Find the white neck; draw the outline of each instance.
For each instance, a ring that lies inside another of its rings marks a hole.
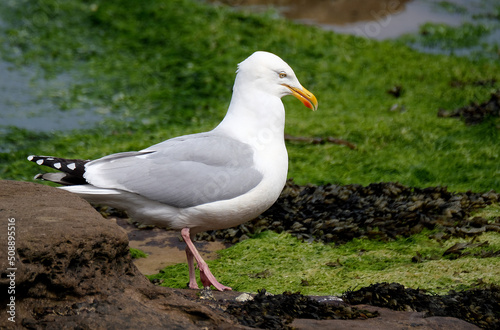
[[[244,89],[235,84],[232,99],[227,113],[224,119],[215,129],[223,132],[241,141],[249,144],[258,149],[264,148],[268,145],[284,144],[284,135],[285,115],[284,106],[280,98],[260,90],[256,89]]]

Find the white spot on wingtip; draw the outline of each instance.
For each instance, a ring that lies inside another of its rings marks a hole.
[[[57,162],[59,163],[55,163],[53,164],[54,168],[59,169],[61,168],[61,163]]]
[[[39,165],[42,165],[44,161],[43,159],[39,159],[35,162]]]
[[[30,161],[32,161],[34,157],[33,155],[30,155],[26,158]]]
[[[68,168],[72,170],[75,170],[76,166],[76,164],[75,163],[71,163],[67,165],[67,169]]]
[[[53,157],[49,157],[47,158],[46,159],[46,160],[50,160],[51,161],[55,159]]]

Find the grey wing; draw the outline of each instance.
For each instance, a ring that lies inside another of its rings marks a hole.
[[[262,175],[253,165],[253,151],[249,145],[227,137],[208,133],[185,136],[169,140],[153,146],[142,151],[121,153],[104,157],[87,164],[86,168],[85,179],[91,184],[98,187],[120,189],[139,194],[151,199],[176,207],[184,208],[221,200],[227,200],[243,194],[254,188],[262,179]]]

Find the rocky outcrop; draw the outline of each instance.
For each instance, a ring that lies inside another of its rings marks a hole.
[[[202,327],[237,326],[228,316],[217,310],[189,300],[173,290],[154,286],[141,274],[133,264],[130,257],[127,236],[121,228],[112,222],[104,219],[87,202],[68,192],[39,184],[8,181],[0,181],[0,258],[2,266],[0,280],[0,311],[7,305],[7,310],[0,315],[0,328],[14,328],[22,326],[28,328],[43,328],[47,326],[58,328],[104,329],[109,328],[141,328],[198,329]],[[11,264],[7,264],[9,235],[15,244],[15,257]],[[6,230],[9,223],[12,230]]]

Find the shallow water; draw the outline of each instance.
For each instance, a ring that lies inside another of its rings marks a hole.
[[[69,84],[73,78],[68,74],[63,74],[51,80],[47,80],[42,78],[38,78],[36,74],[36,69],[32,68],[23,68],[15,67],[11,64],[3,60],[0,60],[0,131],[5,130],[7,127],[12,126],[33,131],[61,131],[91,127],[102,120],[102,116],[91,109],[78,109],[60,110],[60,107],[54,103],[52,99],[43,93],[50,90],[55,91],[65,89],[65,85]]]
[[[428,22],[443,23],[453,26],[457,26],[467,21],[472,21],[475,15],[483,13],[487,14],[491,12],[498,0],[450,0],[446,1],[434,0],[335,0],[331,1],[317,0],[300,1],[288,0],[211,0],[210,3],[223,3],[239,9],[261,12],[271,9],[275,10],[282,16],[302,23],[320,26],[325,29],[337,32],[357,35],[380,40],[384,39],[395,38],[407,33],[416,33],[421,25]]]

